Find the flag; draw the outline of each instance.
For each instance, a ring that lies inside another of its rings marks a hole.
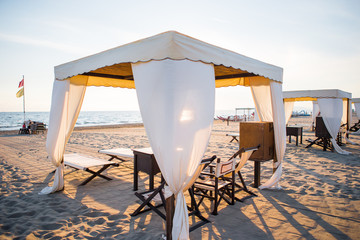
[[[19,98],[23,96],[24,94],[24,88],[22,88],[16,93],[16,97]]]
[[[19,88],[24,86],[24,77],[19,83],[18,89]]]

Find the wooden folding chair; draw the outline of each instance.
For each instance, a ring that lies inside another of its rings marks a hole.
[[[246,148],[242,148],[235,153],[230,159],[236,159],[238,155],[239,156],[238,161],[236,161],[235,175],[237,173],[239,179],[240,179],[242,186],[235,180],[235,193],[242,191],[244,191],[249,194],[249,195],[241,199],[240,199],[235,196],[235,200],[242,202],[246,199],[253,196],[257,196],[256,194],[250,191],[247,187],[240,171],[246,163],[252,154],[254,152],[260,148],[260,145],[259,145],[255,147]],[[229,176],[225,176],[230,182]]]
[[[164,191],[166,183],[167,182],[163,181],[160,186],[152,190],[147,191],[139,193],[140,192],[135,192],[135,196],[137,196],[142,202],[140,206],[131,214],[129,215],[134,216],[135,216],[141,213],[146,212],[150,210],[152,210],[157,213],[160,217],[166,220],[166,218],[165,214],[158,210],[158,208],[166,205],[165,195]],[[145,209],[144,209],[147,205],[149,207]],[[155,206],[153,203],[151,202],[155,202]],[[159,202],[161,203],[156,203]]]
[[[196,204],[198,208],[204,199],[207,198],[214,201],[212,214],[217,216],[218,212],[218,206],[222,200],[226,201],[229,205],[233,205],[235,201],[234,195],[235,181],[235,159],[231,159],[225,162],[221,162],[218,158],[216,165],[210,167],[210,172],[202,172],[201,175],[204,176],[208,176],[203,179],[199,178],[194,184],[194,195],[200,196],[200,200]],[[231,173],[231,178],[226,177],[224,176]]]
[[[167,186],[165,181],[163,181],[160,186],[152,190],[147,191],[143,192],[136,192],[135,194],[142,202],[138,208],[130,216],[137,216],[138,214],[152,210],[159,215],[162,219],[166,220],[166,208],[165,210],[165,214],[158,209],[158,208],[166,205],[166,198],[170,197],[173,194],[167,190]],[[216,159],[215,154],[213,157],[202,160],[201,163],[194,174],[191,181],[187,185],[184,189],[189,191],[191,199],[191,203],[193,204],[195,201],[194,195],[191,188],[194,182],[202,171],[205,168]],[[189,228],[189,231],[192,231],[205,224],[211,222],[202,216],[197,206],[193,205],[192,207],[188,207],[189,212],[189,216],[195,216],[199,218],[201,222],[195,224]]]

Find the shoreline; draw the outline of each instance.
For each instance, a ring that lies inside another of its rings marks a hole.
[[[101,125],[97,125],[79,126],[75,126],[73,131],[80,131],[93,130],[106,129],[123,128],[127,128],[144,127],[144,124],[142,123],[125,123],[123,124],[117,124]],[[0,135],[11,135],[18,134],[20,127],[16,130],[0,130]],[[217,122],[224,122],[226,125],[226,121],[223,121],[219,119],[214,119],[214,124]],[[237,122],[235,123],[240,123],[238,122]]]
[[[129,128],[138,127],[142,127],[144,126],[143,123],[128,123],[124,124],[118,124],[104,125],[100,125],[82,126],[76,126],[73,131],[79,131],[90,130],[103,129],[122,128]],[[18,134],[19,130],[0,130],[0,135],[11,135]]]

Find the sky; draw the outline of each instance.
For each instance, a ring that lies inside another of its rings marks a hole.
[[[15,97],[19,83],[24,75],[25,81],[25,97],[26,111],[49,111],[50,107],[55,66],[134,41],[167,31],[174,30],[217,46],[228,49],[249,57],[284,68],[283,90],[338,89],[352,93],[353,98],[360,98],[360,0],[304,0],[300,1],[278,0],[227,1],[209,0],[159,1],[143,0],[133,1],[111,0],[71,0],[54,1],[38,0],[0,0],[0,112],[23,112],[23,99]],[[88,87],[81,111],[106,111],[139,110],[135,90],[103,87]],[[254,107],[249,87],[238,86],[216,89],[216,110],[232,110],[238,107]],[[298,107],[311,108],[310,102],[298,103]]]

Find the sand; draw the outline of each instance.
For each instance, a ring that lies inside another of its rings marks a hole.
[[[139,202],[132,189],[133,163],[128,162],[107,170],[106,175],[113,177],[112,181],[96,178],[85,186],[77,186],[90,175],[83,171],[65,170],[65,190],[51,195],[38,195],[41,189],[52,183],[51,172],[54,168],[48,160],[45,148],[46,135],[18,135],[14,132],[1,132],[0,137],[0,239],[160,239],[165,229],[164,221],[152,211],[133,217],[129,215],[138,207]],[[218,216],[209,215],[211,204],[206,200],[199,210],[212,222],[190,233],[190,239],[356,239],[360,239],[360,146],[346,144],[343,148],[353,153],[347,156],[327,151],[325,152],[317,146],[306,149],[306,138],[314,138],[314,132],[305,131],[303,144],[296,146],[294,141],[288,143],[284,161],[283,175],[281,181],[282,190],[261,190],[251,187],[253,180],[253,162],[248,162],[242,171],[245,180],[250,189],[259,196],[237,203],[233,206],[221,203]],[[82,128],[74,131],[66,148],[66,153],[81,153],[104,159],[108,158],[97,151],[101,149],[119,147],[132,148],[149,147],[144,128],[140,125],[133,126],[105,128]],[[215,121],[213,130],[206,156],[216,155],[226,160],[239,146],[225,134],[238,131],[238,123],[231,122],[229,126],[225,122]],[[263,184],[271,175],[273,162],[269,161],[261,165]],[[140,174],[139,189],[144,190],[148,185],[148,177],[144,174]],[[307,118],[292,118],[290,124],[298,124],[309,125],[311,121]],[[353,136],[352,140],[360,145],[360,136]]]

